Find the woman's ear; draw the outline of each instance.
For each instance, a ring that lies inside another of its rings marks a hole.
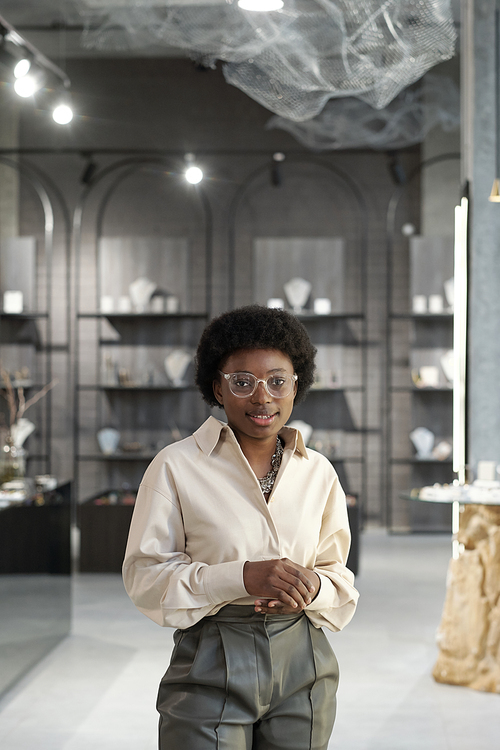
[[[221,385],[220,380],[216,379],[213,382],[213,389],[214,395],[220,406],[223,406],[223,398]]]

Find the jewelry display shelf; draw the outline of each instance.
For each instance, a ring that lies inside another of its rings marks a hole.
[[[450,441],[452,433],[452,403],[453,389],[451,384],[441,382],[436,386],[419,387],[411,382],[411,365],[406,368],[396,364],[392,345],[388,357],[389,364],[388,407],[392,427],[388,432],[387,465],[389,493],[392,486],[397,497],[401,498],[404,491],[398,487],[399,482],[405,481],[416,487],[438,483],[444,484],[453,481],[453,463],[451,456],[443,460],[432,457],[421,458],[410,454],[414,451],[409,435],[416,427],[425,427],[435,434],[435,445],[441,440]],[[399,336],[407,335],[410,364],[413,357],[421,357],[419,346],[428,352],[432,362],[440,367],[438,354],[431,353],[452,349],[453,315],[449,313],[433,314],[392,313],[388,322],[391,332],[388,341],[393,342],[396,335],[394,326],[399,326]],[[417,531],[445,531],[450,524],[449,514],[445,508],[434,507],[427,510],[411,506],[408,510],[410,529]],[[394,456],[396,445],[400,446],[405,431],[404,424],[406,428],[408,456]],[[400,383],[402,377],[406,377],[409,382],[406,386]],[[405,480],[401,473],[407,467]],[[400,382],[394,383],[396,376]]]
[[[181,386],[173,384],[175,366],[180,371],[179,358],[170,360],[171,370],[165,371],[165,360],[175,349],[193,355],[205,323],[211,317],[212,221],[210,205],[202,188],[182,194],[191,221],[179,230],[177,213],[171,213],[166,194],[180,200],[177,174],[165,168],[163,157],[158,160],[158,170],[151,168],[151,159],[138,157],[126,170],[119,160],[104,173],[103,189],[96,187],[95,201],[82,204],[82,221],[86,220],[87,232],[84,246],[81,233],[75,239],[75,325],[74,423],[76,495],[81,504],[105,487],[138,486],[147,461],[155,454],[148,446],[171,443],[174,435],[192,433],[206,418],[208,411],[195,389],[191,363],[181,379],[185,381]],[[108,230],[112,217],[128,212],[131,192],[120,190],[125,179],[128,184],[136,179],[153,181],[154,194],[163,196],[154,206],[155,222],[147,221],[141,228],[139,220],[133,223],[135,233],[132,237],[124,227],[122,236]],[[143,451],[120,451],[108,455],[100,452],[96,436],[105,427],[120,432],[120,445],[136,443],[144,447]]]
[[[253,302],[266,305],[266,299],[285,298],[292,278],[299,277],[311,284],[310,296],[301,310],[291,309],[291,299],[283,300],[285,305],[307,329],[312,342],[317,349],[317,380],[308,393],[305,402],[294,406],[292,420],[300,420],[312,426],[315,431],[339,432],[341,441],[349,441],[344,453],[328,458],[336,468],[345,491],[357,495],[361,518],[367,491],[367,445],[369,436],[376,434],[379,440],[380,430],[369,430],[367,423],[367,349],[378,342],[367,342],[367,324],[364,295],[366,264],[360,261],[365,249],[362,238],[351,246],[342,238],[301,238],[291,237],[258,237],[252,244]],[[313,300],[319,297],[328,298],[332,307],[331,312],[324,314],[314,312]],[[347,248],[359,254],[360,262],[356,264],[345,261]],[[288,251],[294,259],[291,265],[283,261]],[[241,289],[234,287],[235,300],[241,295]],[[309,262],[311,251],[316,262]],[[234,281],[241,276],[235,273]]]
[[[101,453],[89,454],[80,454],[76,457],[78,461],[90,461],[94,462],[107,461],[125,461],[150,462],[159,451],[143,452],[124,451],[108,454]]]
[[[387,212],[387,270],[385,432],[386,436],[383,466],[385,480],[386,516],[388,528],[399,531],[444,532],[449,528],[449,514],[446,508],[409,506],[400,502],[407,486],[421,487],[429,485],[451,483],[454,478],[452,458],[417,457],[410,437],[417,428],[424,428],[434,435],[434,447],[446,442],[450,451],[453,432],[453,405],[448,352],[453,349],[454,316],[451,280],[454,274],[455,207],[460,201],[460,181],[455,195],[447,196],[446,210],[440,220],[439,229],[431,222],[426,223],[426,213],[411,215],[412,191],[417,191],[420,178],[424,181],[431,170],[445,162],[458,173],[459,157],[455,154],[445,154],[420,164],[405,183],[395,188]],[[401,283],[405,277],[407,281],[406,289]]]
[[[159,312],[129,312],[125,313],[117,312],[99,312],[82,312],[78,313],[78,318],[83,319],[116,319],[126,321],[130,321],[146,319],[151,320],[174,319],[182,319],[186,318],[199,319],[207,319],[208,315],[204,312],[179,312],[175,313]]]
[[[16,322],[17,321],[24,321],[40,319],[47,319],[50,315],[46,312],[37,312],[15,313],[10,313],[0,312],[0,319],[4,321]]]
[[[425,458],[411,457],[399,458],[391,457],[391,463],[404,465],[405,464],[441,464],[446,465],[449,467],[453,462],[451,458],[443,459],[439,459],[432,457]]]
[[[77,387],[82,391],[104,391],[125,393],[126,392],[172,392],[197,391],[197,387],[195,385],[189,384],[181,386],[167,385],[129,385],[125,386],[115,385],[87,384],[81,384]]]

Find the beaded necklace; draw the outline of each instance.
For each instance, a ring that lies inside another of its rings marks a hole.
[[[283,446],[278,436],[276,438],[276,446],[275,451],[271,459],[271,468],[265,477],[258,479],[263,494],[265,495],[271,492],[273,488],[275,480],[281,464],[283,453]]]

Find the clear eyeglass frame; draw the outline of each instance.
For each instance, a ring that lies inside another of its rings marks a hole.
[[[247,398],[252,396],[258,388],[259,383],[263,384],[266,391],[272,398],[285,398],[292,392],[294,383],[298,380],[298,375],[294,374],[281,373],[272,375],[265,379],[260,379],[251,373],[242,371],[231,373],[225,373],[219,370],[217,371],[225,378],[232,394],[239,398]],[[237,391],[237,381],[238,377],[244,377],[249,380],[248,387],[252,389],[243,393]],[[278,379],[285,380],[285,384],[273,389],[272,381]]]

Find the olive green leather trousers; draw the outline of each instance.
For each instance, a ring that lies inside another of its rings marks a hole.
[[[335,719],[338,664],[325,634],[314,627],[304,613],[285,615],[266,615],[255,612],[253,606],[228,605],[215,615],[204,619],[189,629],[176,631],[174,638],[175,645],[170,665],[160,685],[157,706],[160,715],[159,750],[326,750]]]

